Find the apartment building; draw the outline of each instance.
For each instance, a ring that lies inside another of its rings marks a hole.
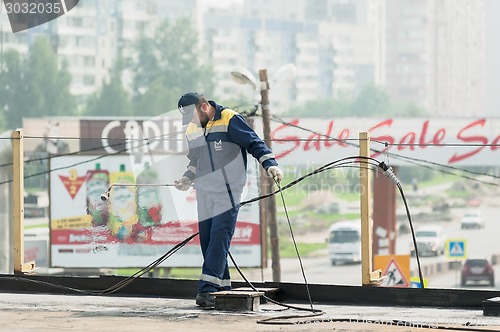
[[[365,83],[371,82],[386,87],[394,101],[415,103],[440,116],[455,115],[475,116],[483,112],[485,83],[485,0],[307,0],[240,1],[228,8],[210,9],[206,0],[85,0],[63,17],[28,31],[12,34],[5,13],[0,16],[0,50],[14,48],[25,54],[32,39],[41,34],[49,37],[61,59],[67,59],[73,79],[71,89],[72,93],[83,98],[95,91],[108,77],[109,71],[120,54],[129,63],[135,56],[133,41],[143,32],[151,35],[163,19],[190,18],[198,32],[203,60],[213,66],[217,82],[214,97],[228,99],[258,99],[258,91],[236,84],[229,73],[236,67],[245,67],[257,77],[259,69],[266,69],[271,80],[274,72],[284,64],[293,63],[298,71],[294,80],[279,84],[272,82],[270,94],[273,110],[278,113],[285,111],[293,103],[347,94],[356,95]],[[127,70],[122,77],[126,86],[131,87],[133,74]]]
[[[386,67],[386,86],[394,99],[401,101],[412,102],[424,107],[432,114],[443,116],[478,116],[483,112],[484,96],[485,21],[484,1],[456,0],[452,1],[446,0],[393,0],[387,2]]]
[[[87,96],[97,90],[104,80],[109,79],[109,74],[119,55],[123,56],[126,63],[135,57],[134,42],[142,33],[151,34],[164,18],[197,17],[197,0],[182,1],[178,0],[161,1],[157,0],[85,0],[78,3],[77,7],[57,19],[31,29],[14,34],[11,31],[7,15],[0,14],[0,54],[9,49],[15,49],[22,54],[26,54],[32,41],[37,36],[41,35],[47,37],[51,42],[60,61],[67,60],[72,78],[71,93],[83,100]],[[131,86],[132,76],[129,71],[124,71],[123,80],[127,87]]]
[[[208,62],[215,65],[218,82],[216,94],[235,96],[242,93],[249,95],[248,90],[232,82],[229,73],[236,66],[245,68],[257,75],[259,69],[267,69],[269,77],[284,64],[293,63],[297,69],[297,75],[293,81],[274,83],[270,90],[273,112],[279,113],[286,110],[293,103],[316,99],[330,98],[341,93],[356,94],[366,82],[382,81],[381,69],[383,65],[380,41],[381,25],[379,20],[381,9],[374,0],[352,1],[345,1],[341,5],[337,0],[313,1],[296,0],[292,1],[275,0],[271,2],[260,1],[244,2],[238,11],[233,8],[226,12],[218,11],[205,16],[202,29],[204,43],[208,46]],[[349,20],[336,19],[336,6],[342,5],[344,12],[350,11]]]

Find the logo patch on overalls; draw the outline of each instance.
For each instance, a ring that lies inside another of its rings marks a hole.
[[[214,150],[217,151],[222,151],[222,141],[220,140],[218,141],[214,141]]]

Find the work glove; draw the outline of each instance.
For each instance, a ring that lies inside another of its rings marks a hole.
[[[283,177],[283,174],[281,170],[278,166],[270,166],[267,170],[268,174],[272,177],[274,181],[278,182],[282,182],[281,181]]]
[[[179,180],[175,180],[174,183],[175,187],[179,190],[183,191],[187,191],[191,186],[192,182],[188,177],[184,176],[182,176]]]

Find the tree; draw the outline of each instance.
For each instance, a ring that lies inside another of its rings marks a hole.
[[[309,117],[342,117],[349,116],[350,111],[352,106],[352,100],[345,97],[340,97],[342,98],[313,100],[305,102],[303,106],[300,106],[291,108],[289,114],[294,116]]]
[[[66,61],[59,65],[57,58],[48,40],[44,37],[38,37],[32,44],[26,57],[22,58],[14,51],[6,51],[3,69],[0,78],[2,85],[6,87],[2,93],[0,104],[4,112],[8,127],[14,128],[22,126],[22,117],[58,116],[75,114],[76,102],[69,90],[71,78]]]
[[[368,117],[371,116],[385,116],[390,115],[392,111],[390,98],[388,93],[383,89],[373,84],[366,84],[362,89],[360,93],[354,101],[352,107],[351,111],[351,115],[356,116]]]
[[[0,84],[3,88],[0,91],[0,107],[4,121],[4,125],[14,129],[20,127],[22,117],[20,111],[26,107],[24,98],[21,97],[27,93],[27,89],[24,83],[25,71],[23,60],[18,52],[14,50],[7,50],[2,58],[3,62],[0,65],[1,70],[0,73]]]
[[[413,103],[403,103],[399,104],[395,104],[394,107],[394,114],[398,116],[405,117],[407,117],[428,116],[429,115],[428,111],[421,107]]]
[[[164,21],[156,31],[153,37],[142,35],[136,42],[137,57],[132,62],[130,68],[134,74],[133,87],[133,108],[142,115],[159,115],[176,108],[178,97],[187,91],[198,91],[209,96],[213,91],[213,74],[211,68],[202,64],[199,55],[197,34],[187,19],[181,19],[173,22]]]
[[[121,77],[122,71],[122,60],[117,60],[111,73],[109,81],[104,81],[102,86],[96,94],[88,98],[86,107],[83,115],[96,116],[100,115],[115,116],[127,116],[132,115],[130,100],[129,95],[123,86]]]
[[[404,117],[428,115],[426,110],[412,103],[393,103],[390,98],[389,94],[382,88],[373,84],[368,84],[363,87],[359,95],[354,98],[349,95],[345,95],[332,99],[310,100],[301,105],[291,108],[287,115],[297,117],[348,117],[352,116],[367,117],[376,117],[395,116]]]
[[[28,97],[32,97],[32,110],[31,114],[39,116],[39,115],[58,116],[75,114],[76,108],[76,102],[74,97],[70,92],[70,87],[72,79],[68,69],[68,65],[66,61],[62,61],[61,65],[59,66],[57,57],[48,39],[43,37],[38,37],[31,46],[29,51],[26,65],[27,71],[25,79],[29,88]]]

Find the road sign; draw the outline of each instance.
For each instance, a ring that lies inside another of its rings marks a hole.
[[[382,282],[381,286],[398,287],[408,287],[409,283],[407,278],[403,272],[403,271],[399,266],[396,260],[392,259],[389,263],[386,269],[383,274],[385,278]]]
[[[416,277],[411,277],[410,280],[410,287],[413,288],[422,288],[421,281],[420,283],[420,278]],[[423,280],[425,288],[427,288],[427,279],[424,278]]]
[[[374,270],[382,270],[384,278],[380,285],[382,286],[395,287],[409,287],[410,271],[410,255],[374,255]]]
[[[446,254],[447,258],[458,259],[464,259],[467,257],[466,252],[466,240],[464,239],[451,239],[446,241]]]

